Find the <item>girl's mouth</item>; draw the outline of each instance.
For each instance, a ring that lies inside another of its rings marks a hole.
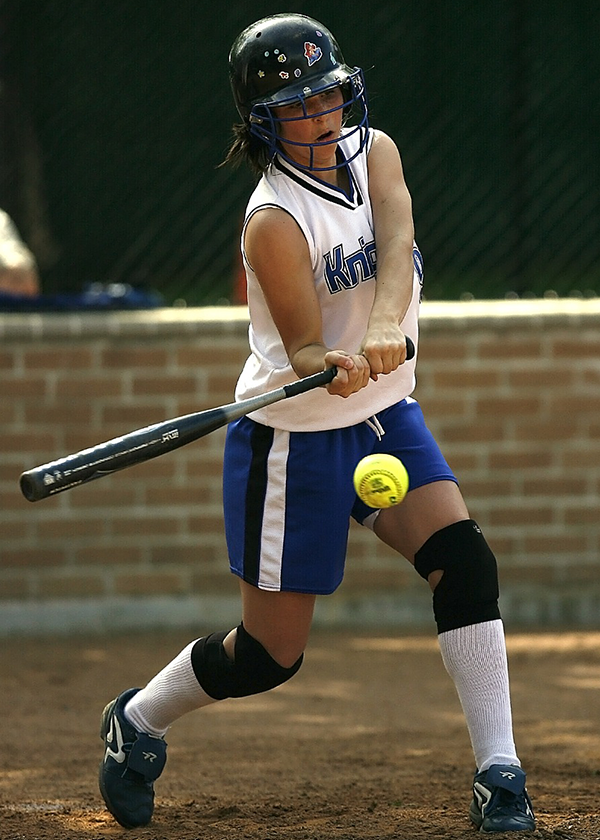
[[[334,139],[334,132],[330,130],[323,133],[316,138],[316,143],[324,143],[330,141]]]

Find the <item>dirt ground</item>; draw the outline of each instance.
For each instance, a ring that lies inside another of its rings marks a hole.
[[[291,682],[266,695],[226,701],[182,719],[168,732],[169,761],[158,783],[155,816],[149,828],[127,831],[117,825],[104,808],[95,782],[103,747],[98,734],[100,711],[123,688],[143,684],[195,636],[183,632],[102,638],[3,640],[0,650],[2,693],[0,772],[0,840],[201,840],[385,840],[460,839],[477,837],[467,818],[473,760],[460,706],[439,657],[435,635],[327,633],[314,632],[304,667]],[[508,634],[516,736],[538,820],[537,832],[521,836],[558,840],[597,840],[600,836],[600,632]]]

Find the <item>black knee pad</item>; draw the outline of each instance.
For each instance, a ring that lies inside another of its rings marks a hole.
[[[285,668],[278,664],[258,641],[249,635],[241,623],[237,629],[234,660],[229,659],[222,644],[229,631],[217,632],[198,640],[192,648],[191,661],[195,675],[204,691],[211,697],[217,700],[233,697],[243,697],[267,691],[290,679],[299,669],[303,660],[303,655],[289,668]]]
[[[433,592],[433,608],[439,634],[457,628],[500,618],[498,603],[499,591],[496,559],[477,524],[472,520],[463,520],[435,532],[415,554],[415,568],[426,581],[430,573],[436,570],[443,570],[443,577]]]

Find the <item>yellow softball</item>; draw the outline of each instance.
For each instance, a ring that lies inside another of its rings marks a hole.
[[[360,499],[368,506],[374,508],[389,508],[402,502],[409,488],[409,476],[403,463],[397,458],[389,454],[375,454],[364,457],[358,464],[354,473],[354,488]]]

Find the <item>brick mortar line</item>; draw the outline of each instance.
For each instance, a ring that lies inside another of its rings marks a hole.
[[[48,313],[0,313],[0,339],[16,339],[33,342],[43,339],[69,339],[89,341],[91,337],[151,337],[161,335],[186,336],[245,335],[248,327],[248,308],[241,306],[179,309],[175,308],[143,311]],[[567,328],[586,326],[594,327],[600,325],[600,299],[587,300],[566,298],[554,300],[543,300],[444,302],[427,301],[423,303],[420,322],[422,330],[428,332],[487,328],[516,330],[523,327],[563,325]]]

